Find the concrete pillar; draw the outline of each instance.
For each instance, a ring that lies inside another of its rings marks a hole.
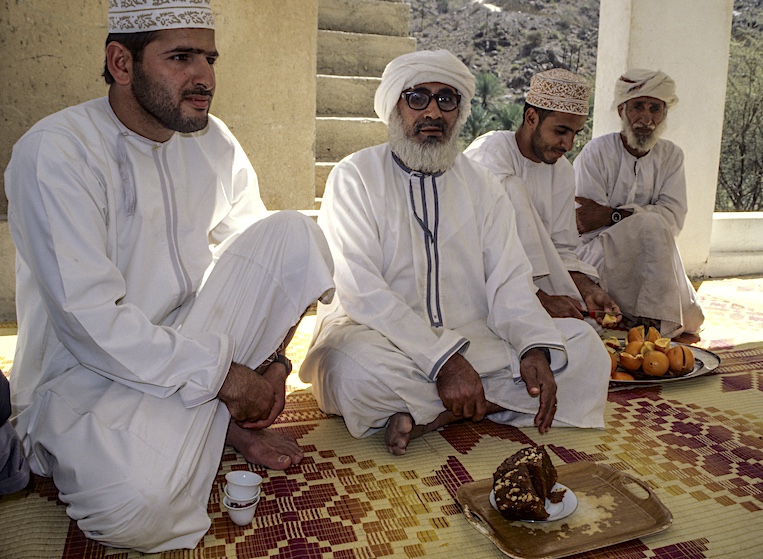
[[[684,150],[689,210],[684,228],[677,241],[688,275],[703,276],[709,255],[724,113],[733,0],[600,0],[600,16],[594,110],[593,137],[620,130],[620,124],[617,113],[612,107],[615,80],[627,69],[637,67],[663,70],[676,81],[679,103],[669,113],[665,137],[679,145]]]

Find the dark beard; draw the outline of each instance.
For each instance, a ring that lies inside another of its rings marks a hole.
[[[179,107],[163,87],[152,81],[142,70],[140,64],[135,64],[131,88],[134,96],[141,107],[158,122],[163,126],[168,129],[183,133],[195,132],[206,127],[208,122],[208,113],[193,117],[184,116]],[[184,91],[182,95],[207,95],[211,97],[211,92],[201,88]]]

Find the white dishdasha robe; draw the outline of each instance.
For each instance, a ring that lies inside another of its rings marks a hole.
[[[208,127],[194,134],[177,134],[160,144],[133,133],[118,120],[105,97],[60,111],[38,123],[17,142],[4,179],[9,202],[9,225],[17,250],[18,345],[11,374],[15,424],[34,473],[52,477],[71,516],[87,536],[110,545],[148,551],[195,547],[211,525],[206,506],[219,463],[230,418],[227,408],[215,398],[233,360],[254,368],[271,355],[308,306],[333,286],[330,251],[317,224],[294,211],[268,215],[260,198],[256,175],[242,148],[224,124],[211,115]]]
[[[515,425],[532,425],[539,401],[529,396],[519,376],[519,358],[532,347],[549,347],[559,388],[555,424],[602,428],[610,365],[609,357],[595,331],[585,322],[573,319],[552,319],[540,305],[533,286],[530,266],[517,236],[512,205],[494,175],[460,153],[452,169],[437,176],[409,172],[395,161],[387,143],[359,151],[337,164],[328,179],[318,222],[326,234],[335,262],[336,297],[330,305],[319,305],[314,341],[300,369],[300,378],[313,384],[313,393],[324,412],[343,416],[350,434],[361,438],[386,427],[389,417],[398,412],[410,413],[418,425],[430,424],[444,409],[436,388],[436,377],[445,360],[460,351],[482,377],[487,399],[511,411],[490,418]]]
[[[519,149],[514,131],[493,131],[476,138],[463,153],[495,173],[501,181],[515,209],[518,233],[533,268],[533,275],[536,286],[551,295],[566,295],[584,302],[569,272],[582,272],[598,283],[598,274],[595,268],[581,261],[575,251],[579,241],[574,212],[574,171],[568,160],[563,156],[555,164],[537,163],[523,156]]]
[[[672,142],[662,139],[643,157],[637,158],[625,149],[619,133],[615,132],[592,139],[581,151],[574,163],[578,196],[589,198],[600,204],[635,212],[617,224],[583,234],[578,252],[581,259],[598,268],[603,288],[607,290],[626,314],[660,320],[662,336],[675,337],[682,332],[697,333],[705,320],[694,289],[686,275],[675,239],[682,228],[688,208],[682,150]]]

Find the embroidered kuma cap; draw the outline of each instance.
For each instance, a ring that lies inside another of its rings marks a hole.
[[[580,115],[589,115],[589,100],[591,89],[586,80],[577,74],[561,68],[555,68],[536,74],[531,78],[530,87],[525,97],[525,101],[530,105],[538,108]]]
[[[133,33],[182,28],[197,28],[214,29],[214,18],[210,5],[210,0],[109,0],[108,19],[108,33]]]

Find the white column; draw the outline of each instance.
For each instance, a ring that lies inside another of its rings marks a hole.
[[[694,277],[704,275],[709,255],[724,113],[733,0],[600,0],[600,18],[594,108],[594,137],[621,129],[617,113],[612,107],[615,80],[628,68],[660,69],[676,80],[679,103],[670,112],[664,137],[678,144],[684,150],[689,210],[684,228],[677,241],[687,273]]]

